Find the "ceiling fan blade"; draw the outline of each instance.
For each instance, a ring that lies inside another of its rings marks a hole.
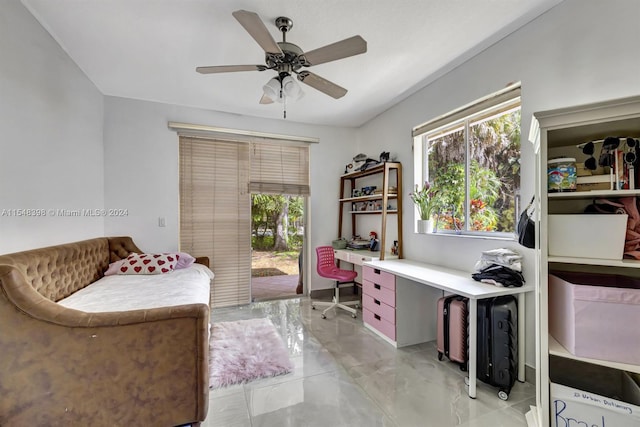
[[[329,81],[315,74],[308,71],[303,71],[298,74],[298,80],[336,99],[343,97],[347,93],[347,89],[341,87],[336,84]]]
[[[254,12],[243,10],[233,11],[232,14],[236,19],[254,39],[261,47],[265,52],[269,53],[283,55],[282,51],[269,32],[260,17]]]
[[[357,35],[343,40],[311,51],[304,54],[305,57],[309,65],[316,65],[356,55],[364,53],[367,51],[367,43],[361,36]]]
[[[254,71],[264,71],[267,67],[263,65],[225,65],[223,66],[209,66],[197,67],[196,70],[199,73],[203,74],[220,73],[231,72]]]

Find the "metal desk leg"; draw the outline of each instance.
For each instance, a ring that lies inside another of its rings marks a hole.
[[[469,385],[468,394],[470,398],[476,398],[476,391],[477,369],[476,363],[477,361],[477,300],[470,298],[469,303],[470,312],[469,313],[469,364],[468,368],[469,380]]]
[[[518,329],[517,333],[518,345],[518,379],[521,383],[525,381],[525,326],[526,321],[525,316],[525,293],[517,293],[518,311]]]

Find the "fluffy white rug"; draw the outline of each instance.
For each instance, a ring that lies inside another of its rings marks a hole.
[[[247,382],[255,379],[289,373],[294,369],[283,341],[271,321],[265,318],[239,321],[213,323],[210,340],[210,355],[209,359],[210,383],[210,388],[217,388],[234,384]]]

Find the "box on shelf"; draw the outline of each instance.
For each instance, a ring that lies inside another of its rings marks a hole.
[[[590,176],[592,175],[592,171],[586,167],[584,163],[576,163],[576,167],[577,175],[578,178],[585,176]]]
[[[640,365],[640,329],[638,325],[640,309],[640,279],[625,276],[590,273],[553,271],[549,276],[549,333],[572,354],[581,357],[631,364]]]
[[[626,401],[634,404],[640,407],[640,374],[634,373],[623,372],[622,394],[626,397]]]
[[[599,395],[578,389],[558,384],[552,382],[550,386],[551,398],[550,404],[551,414],[551,427],[583,426],[614,427],[637,427],[640,423],[640,402],[630,403],[624,400],[635,400],[634,396],[622,396],[620,400]],[[630,386],[635,387],[637,392],[638,384]]]
[[[577,176],[577,191],[580,191],[612,190],[612,176],[609,174],[602,175]]]
[[[549,359],[549,376],[550,382],[582,390],[587,392],[620,400],[640,406],[640,388],[638,374],[620,370],[615,368],[563,357],[551,355]]]
[[[624,214],[563,214],[559,215],[548,215],[549,256],[558,256],[621,260],[623,257],[628,215]]]

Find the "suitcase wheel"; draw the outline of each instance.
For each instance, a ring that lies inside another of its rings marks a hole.
[[[443,354],[442,352],[438,352],[438,360],[441,361],[443,360]]]
[[[467,365],[465,364],[460,364],[460,370],[464,372],[468,371],[467,370]]]
[[[504,401],[508,400],[509,395],[506,391],[502,390],[501,389],[498,393],[498,397],[502,400]]]

